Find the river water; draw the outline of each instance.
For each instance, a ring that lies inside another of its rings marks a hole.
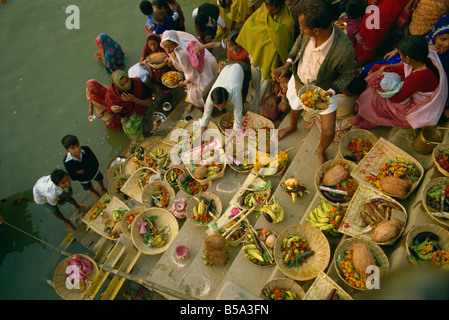
[[[33,202],[32,189],[36,181],[42,176],[48,175],[56,168],[63,168],[62,160],[65,153],[60,141],[67,134],[77,135],[82,145],[89,145],[99,159],[101,171],[105,173],[109,162],[127,146],[129,139],[122,133],[116,133],[106,128],[100,120],[89,122],[87,118],[88,105],[85,96],[85,82],[92,78],[109,85],[109,77],[93,55],[97,48],[94,41],[98,33],[107,33],[121,45],[126,54],[126,70],[139,60],[146,37],[145,24],[146,18],[139,10],[140,0],[37,0],[7,0],[7,4],[0,3],[0,56],[2,74],[0,82],[0,213],[8,223],[24,231],[27,235],[5,224],[0,225],[0,299],[5,300],[61,299],[47,281],[53,278],[54,270],[64,257],[48,246],[29,236],[29,234],[57,247],[66,235],[63,223]],[[191,11],[204,1],[197,0],[178,0],[186,18],[186,31],[194,33]],[[79,29],[66,29],[66,21],[72,12],[66,13],[66,7],[76,5],[79,9]],[[72,183],[75,199],[81,200],[85,194],[78,182]],[[80,244],[74,243],[66,250],[72,253],[88,253]],[[66,215],[74,210],[68,203],[60,210]]]

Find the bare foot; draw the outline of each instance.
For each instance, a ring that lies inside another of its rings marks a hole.
[[[286,136],[296,131],[296,129],[291,130],[291,129],[287,127],[288,128],[280,129],[278,132],[278,139],[280,140]]]
[[[191,112],[194,106],[192,106],[194,105],[190,103],[186,108],[186,112],[189,113]]]
[[[318,163],[319,167],[327,161],[327,157],[326,157],[324,152],[322,153],[317,152],[318,159],[319,161]]]

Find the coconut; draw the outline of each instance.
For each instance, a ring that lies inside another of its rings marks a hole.
[[[215,266],[221,266],[225,264],[229,258],[225,250],[221,249],[222,250],[207,250],[205,253],[205,258],[207,261]]]
[[[384,192],[385,192],[395,197],[405,197],[410,190],[411,186],[412,185],[408,179],[403,179],[396,177],[391,176],[387,176],[380,179],[380,184]]]
[[[323,185],[326,186],[334,186],[338,185],[341,181],[345,180],[349,174],[348,170],[344,167],[340,165],[335,165],[334,167],[328,170],[325,174],[323,178]]]
[[[207,172],[207,167],[203,165],[200,165],[193,173],[193,177],[198,180],[200,180],[204,178]]]
[[[205,250],[219,250],[224,249],[224,248],[226,245],[226,240],[222,235],[218,234],[214,234],[207,237],[204,242],[204,246]]]
[[[371,236],[371,239],[375,242],[381,242],[379,243],[391,241],[396,238],[399,234],[401,230],[401,226],[399,224],[396,220],[397,219],[394,219],[390,220],[385,220],[379,223],[377,227],[375,229]]]
[[[361,277],[364,279],[366,278],[366,270],[368,266],[372,265],[376,265],[376,262],[371,252],[369,246],[363,243],[357,243],[353,245],[353,264],[355,268]]]

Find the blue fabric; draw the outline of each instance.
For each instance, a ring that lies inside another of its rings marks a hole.
[[[398,63],[402,62],[402,61],[399,56],[399,52],[388,60],[384,59],[383,61],[377,62],[372,63],[367,65],[362,68],[361,73],[360,73],[362,77],[366,77],[373,66],[376,65],[380,64],[389,65]]]

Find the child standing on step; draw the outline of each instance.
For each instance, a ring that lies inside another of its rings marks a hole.
[[[92,180],[96,180],[103,194],[107,192],[103,182],[103,176],[99,169],[99,163],[95,155],[88,146],[81,146],[77,137],[73,135],[67,135],[62,139],[62,143],[67,153],[64,158],[63,162],[70,178],[73,180],[79,181],[84,190],[88,190],[93,193],[96,201],[100,200],[100,194],[94,188],[92,184]]]

